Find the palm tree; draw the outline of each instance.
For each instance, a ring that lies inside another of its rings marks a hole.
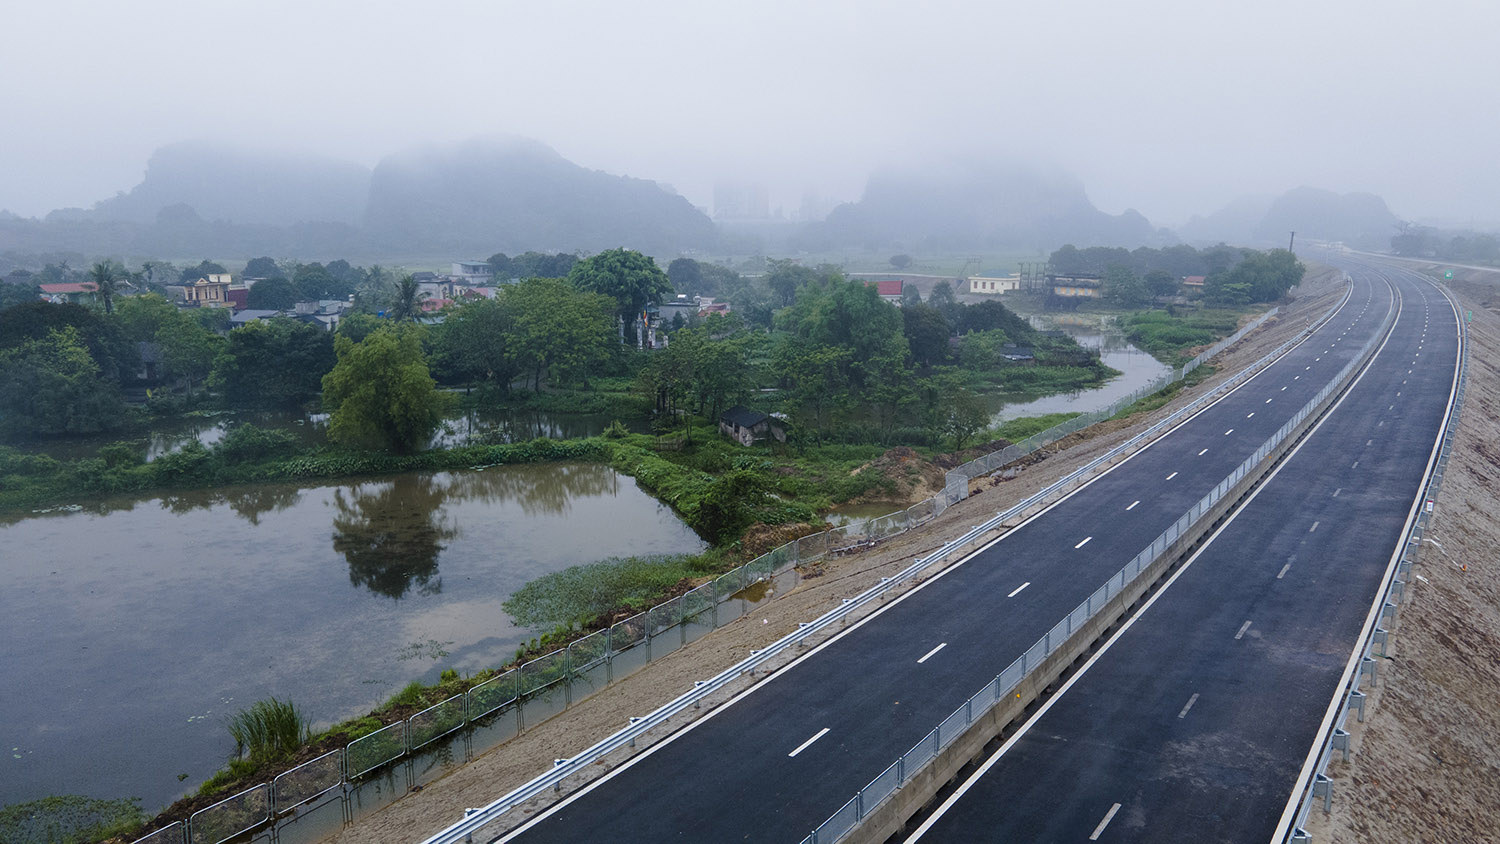
[[[97,286],[96,294],[103,303],[107,314],[113,314],[113,299],[118,292],[117,283],[120,279],[120,271],[111,259],[95,264],[89,272],[89,277]]]
[[[414,321],[420,312],[420,302],[426,298],[426,293],[421,290],[419,284],[411,274],[402,277],[398,283],[394,302],[389,312],[389,316],[396,321]]]

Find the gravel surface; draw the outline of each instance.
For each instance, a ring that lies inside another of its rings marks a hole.
[[[1126,423],[1104,422],[1048,448],[1046,456],[1022,467],[1012,480],[975,481],[975,494],[924,526],[888,540],[870,551],[824,562],[820,576],[808,578],[786,593],[760,603],[746,616],[657,661],[438,780],[346,828],[332,840],[342,844],[412,844],[461,819],[465,807],[483,806],[541,773],[556,759],[569,757],[625,726],[629,717],[647,714],[689,689],[694,681],[709,678],[745,658],[750,650],[772,642],[864,590],[986,518],[1041,489],[1128,438],[1136,431],[1192,400],[1304,328],[1306,319],[1325,312],[1343,292],[1335,272],[1314,270],[1278,317],[1213,360],[1218,371],[1203,383],[1181,393],[1167,406]],[[746,677],[705,705],[703,713],[747,687],[753,680]],[[598,776],[627,757],[622,755],[594,766]],[[517,823],[541,807],[541,803],[511,813]],[[567,784],[573,790],[593,777],[580,776]],[[671,731],[663,729],[651,739],[659,741]],[[497,823],[485,831],[491,835],[502,827]],[[678,726],[691,720],[684,714]]]

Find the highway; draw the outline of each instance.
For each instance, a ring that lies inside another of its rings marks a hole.
[[[1263,443],[1351,359],[1396,304],[1390,287],[1361,273],[1347,304],[1307,342],[1161,439],[1066,498],[808,653],[757,686],[524,824],[500,840],[529,842],[622,841],[799,841],[1119,569]]]
[[[939,807],[906,842],[933,841],[1269,842],[1286,834],[1287,804],[1392,561],[1443,423],[1455,368],[1458,338],[1455,313],[1436,288],[1403,270],[1384,270],[1403,294],[1400,316],[1388,343],[1339,406],[1259,491],[1129,624]],[[1371,274],[1362,261],[1346,268],[1359,276]]]

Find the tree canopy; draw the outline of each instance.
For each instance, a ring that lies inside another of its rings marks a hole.
[[[605,251],[579,262],[573,266],[567,279],[580,289],[605,295],[615,300],[617,307],[616,312],[627,325],[650,303],[659,302],[673,291],[670,281],[652,258],[636,251],[620,248]]]
[[[216,359],[212,375],[214,385],[220,389],[229,405],[245,407],[294,407],[318,397],[323,376],[331,370],[335,362],[333,337],[325,330],[290,319],[279,319],[257,320],[230,332],[225,346]]]
[[[393,325],[381,327],[358,344],[343,336],[335,340],[336,364],[322,380],[324,407],[330,410],[329,436],[337,441],[354,444],[372,444],[403,453],[420,449],[440,423],[449,398],[437,390],[421,347],[420,327]]]

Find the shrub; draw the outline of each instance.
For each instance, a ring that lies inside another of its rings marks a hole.
[[[243,709],[230,718],[227,727],[236,743],[236,754],[242,756],[248,751],[250,762],[255,764],[280,759],[288,756],[305,742],[310,734],[307,723],[293,703],[272,698],[257,702],[247,709]]]
[[[232,428],[214,447],[212,452],[230,464],[285,456],[296,451],[299,444],[296,435],[286,430],[261,428],[247,422]]]

